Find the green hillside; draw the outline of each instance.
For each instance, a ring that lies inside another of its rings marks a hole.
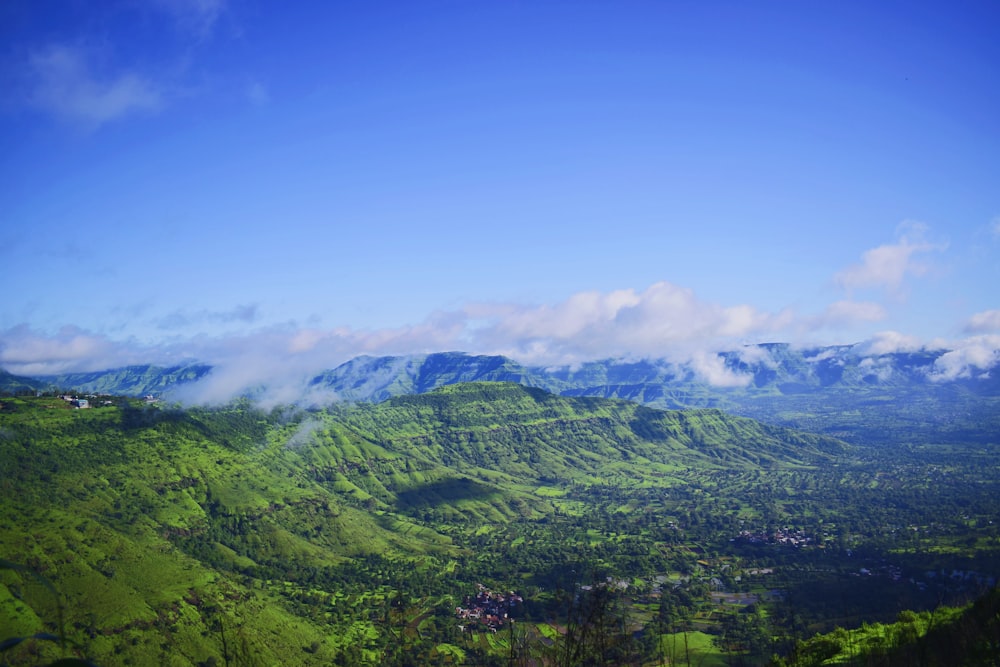
[[[528,386],[538,386],[554,391],[562,385],[546,378],[544,374],[527,368],[509,358],[493,355],[468,355],[457,351],[400,357],[380,357],[360,356],[345,363],[335,369],[324,371],[311,379],[310,385],[332,389],[342,401],[382,401],[394,396],[425,393],[446,385],[490,381],[512,382]]]
[[[838,441],[730,416],[716,410],[664,411],[646,408],[630,402],[588,398],[568,398],[508,383],[477,383],[446,386],[427,394],[396,397],[376,406],[358,405],[342,412],[345,422],[377,441],[385,441],[414,455],[432,455],[440,462],[482,466],[528,479],[550,476],[568,480],[581,473],[602,474],[615,465],[625,462],[671,466],[709,465],[721,461],[757,465],[806,464],[844,453],[844,444]],[[432,438],[439,444],[435,449],[425,447]],[[642,465],[632,470],[633,474],[649,469]]]
[[[802,667],[821,664],[854,666],[878,664],[887,667],[909,667],[915,665],[995,665],[1000,654],[1000,589],[995,588],[963,608],[944,607],[918,614],[910,611],[901,612],[894,623],[878,623],[851,630],[841,629],[800,641],[786,659],[777,661],[777,666]]]
[[[959,442],[992,440],[1000,427],[1000,374],[988,374],[945,380],[935,375],[936,365],[947,350],[872,355],[861,346],[831,346],[804,350],[779,343],[757,345],[719,354],[725,368],[742,386],[713,386],[689,365],[662,359],[635,360],[613,359],[590,361],[571,367],[527,367],[505,357],[446,353],[400,357],[360,357],[312,378],[311,386],[332,391],[344,401],[383,401],[394,396],[421,393],[452,383],[486,380],[510,381],[568,396],[624,399],[659,409],[715,408],[761,421],[833,436],[860,446],[895,446],[925,441]]]
[[[716,386],[692,363],[662,359],[607,359],[560,367],[527,366],[499,355],[471,355],[457,352],[381,357],[360,356],[332,369],[305,374],[298,399],[309,405],[320,395],[343,401],[381,402],[395,396],[419,394],[453,384],[488,381],[512,382],[567,396],[623,399],[658,409],[712,408],[774,424],[829,435],[863,447],[890,447],[933,441],[959,445],[973,439],[989,443],[1000,426],[1000,373],[944,371],[953,363],[946,349],[880,354],[862,344],[801,348],[779,342],[746,346],[718,354],[719,369],[725,376],[723,386]],[[88,393],[142,396],[151,393],[166,400],[204,395],[199,387],[233,370],[192,363],[168,368],[144,365],[91,372],[21,378],[0,373],[0,394],[50,389]],[[260,378],[232,388],[232,395],[265,399],[270,392],[268,379]],[[296,400],[283,393],[284,400]]]
[[[239,629],[243,650],[272,665],[283,655],[320,641],[320,648],[301,663],[329,664],[334,652],[324,628],[298,616],[243,574],[272,575],[285,563],[308,563],[313,567],[335,566],[351,556],[367,554],[414,554],[439,545],[383,526],[375,515],[340,503],[338,497],[295,472],[295,458],[285,448],[280,427],[247,409],[203,413],[158,410],[124,404],[119,408],[72,410],[60,399],[5,400],[0,438],[5,519],[0,535],[0,546],[6,560],[21,563],[50,579],[66,600],[66,633],[100,663],[119,664],[128,656],[137,664],[196,664],[220,653],[223,628]],[[44,594],[39,600],[43,608],[27,607],[14,590],[33,582],[14,578],[3,606],[8,632],[22,636],[48,629],[55,617]]]
[[[47,384],[35,379],[12,374],[0,369],[0,395],[30,394],[47,388]]]
[[[0,398],[0,559],[0,661],[13,665],[42,664],[64,655],[84,656],[101,665],[338,664],[507,664],[512,655],[537,664],[565,664],[568,655],[593,655],[599,644],[615,664],[653,664],[688,640],[703,664],[722,664],[726,654],[756,660],[832,624],[885,619],[904,609],[966,594],[997,562],[997,477],[970,451],[965,466],[864,460],[840,441],[703,410],[666,413],[624,401],[563,397],[509,383],[453,384],[422,395],[311,411],[279,409],[264,413],[245,402],[218,409],[172,409],[121,398],[99,407],[79,410],[60,398]],[[505,638],[458,623],[455,608],[481,584],[496,591],[518,590],[525,600]],[[915,572],[952,567],[978,572],[975,579],[931,579],[923,588],[886,578],[857,580],[859,566],[879,574],[887,561]],[[750,647],[731,638],[751,599],[770,606],[751,625],[774,640]],[[608,614],[596,636],[589,621],[573,621],[593,604]],[[839,591],[835,610],[817,604],[823,586]]]

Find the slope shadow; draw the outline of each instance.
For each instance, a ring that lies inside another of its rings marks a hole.
[[[484,500],[495,496],[501,493],[496,487],[490,486],[465,477],[454,477],[440,480],[402,491],[397,494],[397,508],[403,511],[435,506],[462,500]]]

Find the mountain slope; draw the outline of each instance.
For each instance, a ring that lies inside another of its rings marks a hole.
[[[36,379],[12,374],[0,369],[0,395],[5,394],[11,395],[16,394],[33,393],[38,391],[46,390],[47,384]]]
[[[835,440],[765,425],[749,419],[728,416],[718,410],[668,411],[649,409],[627,401],[563,397],[535,388],[527,388],[511,383],[475,383],[444,386],[427,394],[397,397],[375,406],[359,406],[343,411],[344,422],[377,440],[398,447],[408,447],[407,441],[432,439],[443,449],[436,457],[441,460],[448,456],[465,464],[481,464],[484,456],[501,472],[538,477],[539,472],[532,459],[553,475],[558,461],[573,459],[573,469],[596,473],[605,465],[635,458],[666,464],[678,464],[684,459],[803,464],[843,453],[843,444]]]
[[[149,394],[158,395],[183,385],[195,382],[206,377],[212,370],[212,366],[205,364],[189,364],[170,367],[161,367],[150,365],[138,365],[102,371],[41,376],[36,379],[55,389],[86,393],[133,396],[141,396]]]
[[[869,354],[863,347],[850,345],[800,349],[777,343],[751,346],[718,355],[727,374],[726,382],[715,387],[691,364],[652,359],[634,361],[609,359],[561,367],[528,367],[502,356],[472,356],[457,352],[403,357],[360,357],[314,377],[311,384],[333,389],[345,400],[384,400],[390,396],[424,392],[445,384],[483,380],[511,381],[569,395],[591,395],[643,397],[643,402],[664,407],[696,407],[734,395],[792,395],[830,391],[912,388],[921,385],[929,390],[955,384],[977,394],[994,395],[1000,392],[1000,380],[986,373],[976,377],[942,375],[939,362],[948,351],[880,354]]]
[[[541,386],[549,389],[554,384],[541,373],[531,370],[506,357],[485,355],[469,355],[457,352],[447,352],[434,354],[399,357],[358,357],[334,369],[326,371],[312,378],[309,385],[333,390],[341,400],[356,401],[382,401],[394,396],[424,393],[441,386],[459,383],[486,381],[514,382],[528,386]]]
[[[253,581],[282,577],[293,568],[333,568],[357,556],[421,554],[448,545],[422,526],[398,531],[382,524],[377,517],[304,477],[296,456],[285,447],[286,428],[245,406],[221,411],[167,411],[119,402],[119,406],[74,410],[58,398],[17,398],[0,401],[0,496],[4,509],[0,546],[5,560],[23,565],[49,579],[65,603],[65,632],[100,664],[204,664],[237,649],[244,655],[238,662],[282,663],[292,654],[296,664],[331,664],[337,653],[337,643],[328,641],[328,628],[295,614],[275,591],[249,585]],[[6,637],[58,631],[52,598],[28,577],[7,572],[0,581],[0,624]],[[28,654],[25,664],[38,664],[41,657]],[[301,647],[315,644],[316,650],[304,654]]]
[[[415,516],[433,515],[466,521],[504,521],[525,513],[541,516],[552,510],[545,499],[534,494],[536,487],[602,483],[612,479],[631,485],[644,483],[671,484],[670,479],[689,470],[701,471],[736,466],[745,470],[823,465],[846,453],[843,442],[730,416],[714,410],[663,412],[624,401],[563,397],[513,383],[484,382],[444,386],[426,394],[400,396],[378,404],[337,405],[313,415],[301,428],[303,446],[295,450],[312,479],[360,507]]]
[[[303,394],[332,395],[344,401],[383,401],[393,396],[423,393],[443,385],[480,381],[508,381],[570,396],[593,396],[625,399],[664,409],[712,407],[795,426],[783,417],[784,412],[807,412],[830,405],[837,407],[827,415],[830,422],[838,412],[855,410],[873,398],[884,402],[893,399],[921,402],[921,414],[935,413],[935,403],[951,404],[958,399],[957,413],[1000,400],[1000,374],[953,367],[962,359],[945,350],[877,354],[860,344],[799,349],[783,343],[749,345],[711,358],[708,365],[651,358],[644,360],[608,359],[561,367],[527,366],[500,355],[469,355],[457,352],[391,357],[359,357],[306,379]],[[89,373],[76,373],[32,378],[43,386],[84,392],[131,395],[156,394],[169,396],[169,390],[206,379],[214,369],[204,363],[173,367],[135,366]],[[267,394],[267,381],[243,388],[246,396]]]
[[[562,395],[619,398],[662,409],[716,408],[771,423],[838,436],[859,444],[897,444],[918,441],[966,442],[970,439],[988,443],[1000,425],[1000,374],[945,380],[935,374],[946,351],[871,355],[859,346],[839,346],[800,350],[785,344],[766,344],[720,355],[725,373],[734,386],[713,386],[690,365],[661,360],[605,360],[558,368],[526,367],[503,357],[472,357],[456,353],[435,356],[433,364],[426,364],[427,356],[358,359],[314,378],[313,384],[334,390],[342,399],[378,401],[447,384],[469,375],[468,369],[480,370],[479,377],[495,377],[545,389]]]
[[[117,398],[117,405],[76,411],[59,398],[8,398],[0,401],[0,495],[5,511],[0,527],[0,549],[6,558],[48,578],[65,601],[65,633],[100,664],[200,664],[228,653],[227,643],[240,636],[245,660],[273,664],[331,664],[379,635],[377,617],[330,611],[337,600],[368,610],[373,591],[449,586],[456,558],[470,564],[476,553],[454,539],[478,535],[477,526],[504,525],[519,517],[542,522],[557,515],[550,497],[536,490],[608,484],[681,486],[686,472],[791,468],[834,459],[844,448],[839,442],[711,412],[666,413],[622,401],[562,397],[511,383],[454,384],[425,394],[315,412],[259,412],[246,403],[215,410],[167,410]],[[8,637],[57,631],[51,598],[24,574],[0,571],[0,624]],[[40,654],[14,661],[14,665],[38,663]],[[380,654],[373,649],[363,661],[377,665]]]
[[[113,406],[76,410],[57,397],[0,398],[0,553],[20,571],[0,562],[0,640],[60,631],[54,596],[29,573],[44,575],[63,600],[64,631],[72,648],[102,664],[485,664],[505,650],[489,632],[465,633],[455,607],[481,584],[492,590],[524,590],[528,653],[540,662],[561,635],[551,629],[564,608],[559,593],[588,579],[636,583],[626,594],[636,609],[683,602],[686,610],[709,606],[723,616],[703,621],[705,631],[719,633],[743,606],[721,602],[719,587],[754,576],[753,586],[780,587],[809,622],[884,619],[902,599],[915,609],[972,584],[946,575],[956,569],[996,572],[996,474],[988,449],[923,461],[909,449],[882,459],[835,439],[767,425],[712,409],[664,411],[621,400],[561,396],[507,382],[459,383],[378,403],[338,404],[325,409],[260,411],[247,400],[219,409],[177,410],[116,398]],[[3,653],[5,665],[41,664],[61,654],[43,639],[29,640]],[[858,569],[908,563],[903,578],[858,577]],[[865,599],[864,606],[839,605],[842,588]],[[781,599],[759,600],[778,623]],[[830,611],[813,593],[838,590]],[[669,597],[653,585],[662,579],[676,583]],[[780,566],[781,579],[755,579]],[[931,586],[925,595],[907,576]]]

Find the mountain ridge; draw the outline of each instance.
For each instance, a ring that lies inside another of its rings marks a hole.
[[[396,396],[426,393],[442,386],[481,381],[513,382],[564,396],[618,398],[661,409],[715,408],[740,416],[860,442],[903,443],[930,436],[962,440],[975,431],[981,439],[1000,426],[1000,373],[984,372],[966,377],[942,372],[954,360],[948,350],[875,353],[865,344],[802,348],[783,343],[765,343],[718,354],[707,370],[694,362],[678,362],[665,359],[610,359],[553,367],[524,365],[506,356],[448,352],[394,356],[359,356],[331,369],[303,376],[297,383],[286,381],[271,403],[323,405],[335,402],[381,402]],[[148,395],[195,405],[203,383],[229,386],[226,368],[194,363],[166,368],[147,365],[89,373],[26,378],[0,374],[0,392],[12,393],[59,389],[87,393]],[[264,401],[270,396],[267,382],[226,395]],[[883,422],[883,429],[870,429],[872,421]],[[712,384],[706,375],[713,373],[717,382]]]
[[[639,395],[644,390],[651,394],[643,403],[663,402],[662,407],[692,407],[670,394],[670,387],[698,388],[717,393],[732,389],[793,394],[833,387],[848,388],[898,387],[919,384],[944,385],[954,382],[976,391],[1000,395],[1000,377],[986,371],[976,376],[957,374],[951,378],[936,371],[936,364],[951,351],[945,349],[908,352],[866,353],[862,344],[796,348],[787,343],[763,343],[718,353],[716,374],[725,373],[725,377],[710,377],[691,362],[678,362],[663,358],[608,358],[567,365],[548,366],[528,365],[502,355],[472,354],[456,351],[421,354],[355,357],[331,369],[318,371],[307,378],[307,387],[334,390],[340,400],[380,401],[396,395],[427,392],[441,385],[480,381],[509,381],[571,395],[594,395],[608,387]],[[168,392],[178,386],[200,381],[219,368],[210,364],[193,362],[165,367],[145,364],[86,372],[18,376],[0,369],[0,390],[11,391],[19,387],[54,388],[125,395]]]

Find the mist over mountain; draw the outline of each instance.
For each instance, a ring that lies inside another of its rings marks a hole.
[[[949,361],[954,352],[946,349],[879,353],[866,344],[799,348],[782,342],[747,346],[702,359],[680,362],[667,359],[606,359],[561,366],[525,365],[503,355],[477,355],[455,352],[390,356],[360,356],[331,369],[323,370],[302,381],[302,394],[320,389],[330,392],[333,399],[351,401],[382,401],[397,395],[424,393],[444,385],[480,381],[513,382],[571,396],[578,395],[619,397],[666,408],[720,406],[737,396],[791,396],[828,391],[871,391],[923,387],[930,391],[956,385],[976,395],[1000,395],[1000,380],[987,363],[984,368],[952,368]],[[203,362],[166,367],[139,365],[93,372],[19,377],[0,370],[0,388],[7,392],[48,387],[85,392],[131,395],[175,393],[179,387],[219,378],[226,370]],[[268,385],[266,379],[229,397],[267,394]]]
[[[457,352],[396,356],[360,356],[334,368],[292,379],[284,377],[241,384],[229,368],[198,363],[168,367],[142,365],[95,372],[29,377],[0,374],[0,391],[22,393],[53,389],[98,394],[147,395],[188,404],[220,403],[237,397],[250,398],[264,405],[293,404],[323,405],[335,402],[380,402],[396,396],[425,393],[446,385],[484,381],[512,382],[566,396],[619,398],[663,409],[712,408],[773,423],[851,438],[853,411],[868,415],[877,409],[886,418],[885,437],[894,440],[923,425],[939,430],[942,424],[971,419],[996,421],[996,403],[1000,398],[1000,380],[990,367],[993,359],[987,358],[980,367],[957,366],[953,350],[880,351],[872,343],[804,348],[782,343],[747,346],[705,358],[681,362],[664,359],[604,359],[571,366],[530,366],[501,355],[473,355]],[[857,429],[872,437],[859,417]]]
[[[111,394],[127,396],[159,395],[174,390],[183,385],[196,382],[207,376],[214,369],[210,364],[193,364],[164,367],[152,365],[137,365],[100,371],[37,376],[25,378],[0,372],[0,390],[16,393],[20,384],[35,390],[55,389],[100,394]]]

